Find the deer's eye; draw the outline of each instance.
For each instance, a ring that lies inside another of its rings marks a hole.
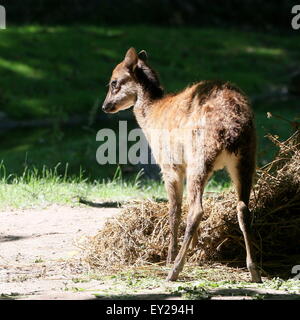
[[[113,89],[115,89],[117,85],[117,80],[115,80],[110,83],[110,84]]]

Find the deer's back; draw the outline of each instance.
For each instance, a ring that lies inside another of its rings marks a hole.
[[[187,132],[193,132],[192,137],[201,135],[203,147],[221,151],[237,152],[244,145],[255,145],[254,125],[253,114],[247,98],[243,92],[231,83],[218,81],[203,81],[192,86],[177,94],[167,96],[155,104],[149,119],[148,127],[158,129],[173,130],[181,133],[173,135],[172,139],[179,143],[186,143],[181,140]]]

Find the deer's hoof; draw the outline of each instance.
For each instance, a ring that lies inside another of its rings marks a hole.
[[[166,279],[168,281],[176,281],[178,278],[178,274],[180,273],[173,270],[171,270],[168,275]]]
[[[257,269],[256,265],[249,265],[248,268],[250,272],[251,276],[251,282],[256,283],[262,283],[262,281],[260,273]]]
[[[255,275],[257,276],[252,276],[251,278],[251,282],[254,283],[262,283],[263,282],[260,276],[261,275]]]

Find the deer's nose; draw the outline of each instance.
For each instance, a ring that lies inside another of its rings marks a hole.
[[[113,110],[115,108],[115,104],[110,102],[108,103],[104,103],[102,107],[102,109],[104,112],[108,112]]]

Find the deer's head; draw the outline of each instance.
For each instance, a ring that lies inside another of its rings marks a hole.
[[[113,113],[130,108],[136,103],[138,96],[142,92],[147,92],[151,98],[152,95],[161,96],[163,92],[159,84],[158,78],[154,71],[147,65],[147,53],[143,50],[138,55],[134,48],[130,48],[127,52],[123,61],[117,65],[113,71],[109,84],[109,89],[105,100],[102,107],[103,111],[107,113]]]

